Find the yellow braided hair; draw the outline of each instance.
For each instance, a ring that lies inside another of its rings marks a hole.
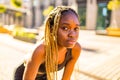
[[[57,38],[57,33],[59,25],[59,20],[60,22],[61,15],[63,15],[63,12],[66,12],[70,10],[71,12],[75,13],[76,16],[78,16],[76,12],[72,9],[70,7],[64,6],[59,6],[57,7],[53,10],[51,11],[47,18],[45,22],[45,37],[44,35],[45,41],[45,54],[46,52],[45,61],[46,68],[47,78],[49,80],[57,80],[57,76],[58,64],[58,53]]]

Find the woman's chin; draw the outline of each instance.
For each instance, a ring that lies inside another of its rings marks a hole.
[[[71,45],[65,46],[68,48],[72,48],[76,45],[74,44],[75,45]]]

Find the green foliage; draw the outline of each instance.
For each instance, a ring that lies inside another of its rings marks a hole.
[[[13,36],[17,36],[25,38],[35,39],[36,38],[36,34],[28,32],[25,32],[24,28],[19,26],[16,26],[13,32]]]
[[[11,5],[17,8],[20,8],[22,5],[22,0],[11,0]]]
[[[22,13],[20,12],[16,12],[15,15],[17,17],[21,17],[22,15]]]
[[[78,12],[80,16],[80,20],[81,26],[85,26],[86,24],[86,8],[82,7],[78,9]]]
[[[53,6],[49,6],[48,8],[43,11],[43,15],[46,16],[55,8]]]
[[[19,31],[16,31],[16,32],[15,36],[19,36],[24,38],[24,37],[28,38],[33,39],[37,36],[36,35],[32,33],[23,32]]]
[[[0,4],[0,13],[4,13],[6,10],[6,6],[2,4]]]
[[[107,6],[108,9],[111,10],[112,10],[120,8],[120,0],[112,0],[111,2],[110,0]]]
[[[108,14],[106,11],[106,15],[103,14],[103,10],[106,9],[107,12],[107,4],[103,3],[99,3],[101,4],[98,4],[98,10],[97,21],[96,30],[103,30],[107,27],[106,24],[106,18]],[[104,11],[104,13],[105,13],[105,12]]]

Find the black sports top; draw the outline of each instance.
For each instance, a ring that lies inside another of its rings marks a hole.
[[[58,66],[58,70],[61,70],[67,63],[72,57],[72,49],[67,49],[67,51],[65,57],[65,61],[64,59],[63,63],[59,64]],[[45,73],[46,71],[45,67],[45,63],[44,63],[40,65],[38,72],[40,72]]]

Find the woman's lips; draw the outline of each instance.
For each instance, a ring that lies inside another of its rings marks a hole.
[[[68,40],[67,42],[70,44],[75,44],[77,42],[74,40]]]

